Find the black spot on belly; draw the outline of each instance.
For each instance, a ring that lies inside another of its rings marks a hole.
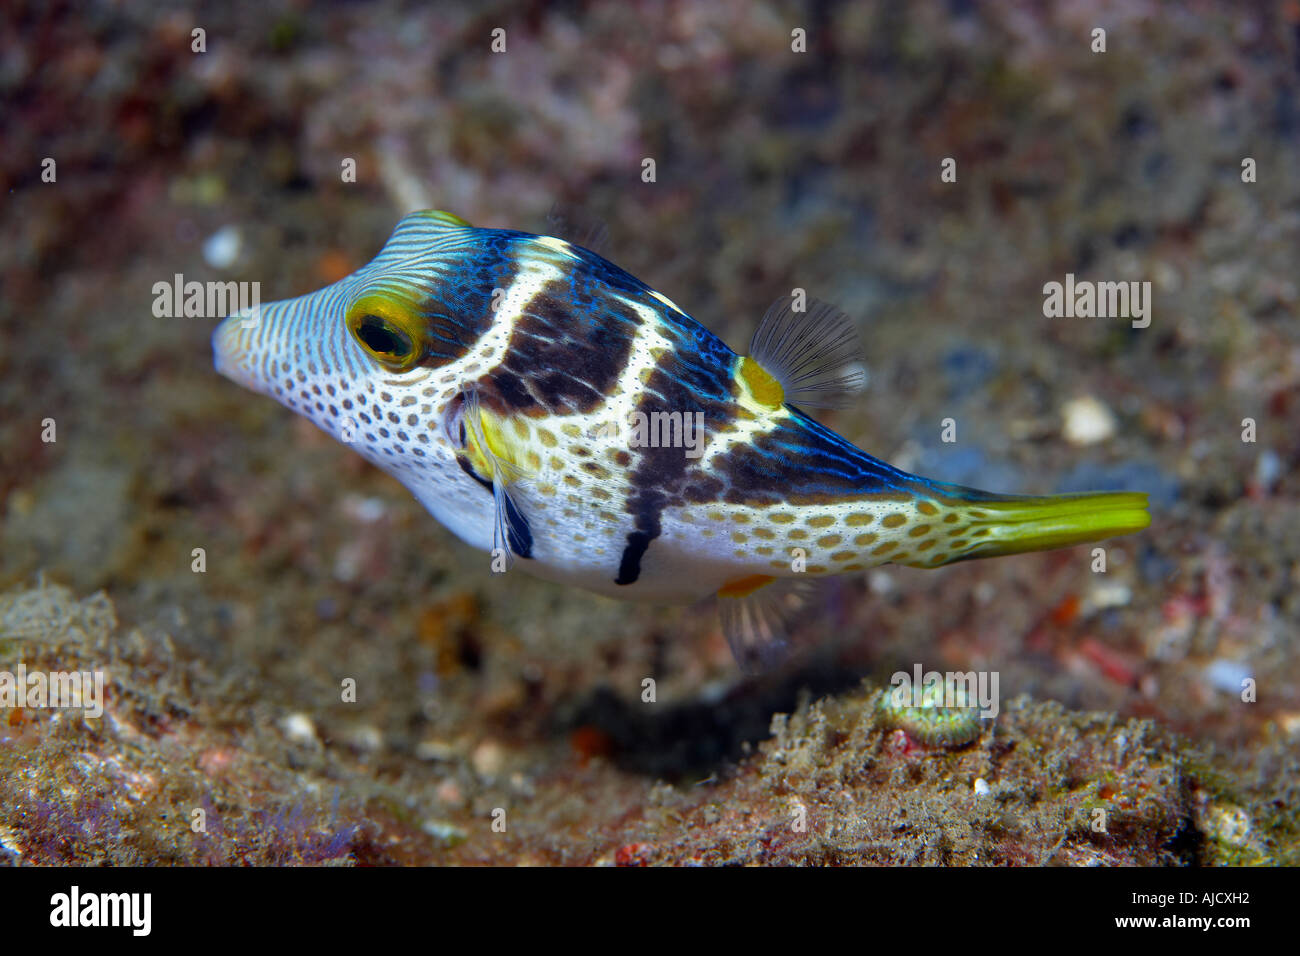
[[[647,549],[652,538],[660,532],[656,529],[653,535],[642,531],[631,532],[627,537],[628,542],[623,552],[618,575],[615,580],[615,584],[624,585],[633,583],[639,578],[640,570],[640,561]]]

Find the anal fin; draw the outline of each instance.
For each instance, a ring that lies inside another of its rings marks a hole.
[[[794,624],[811,603],[814,582],[803,578],[778,578],[762,574],[743,577],[727,583],[716,594],[722,628],[737,664],[747,673],[755,673],[777,666],[787,658],[792,648],[791,636]]]

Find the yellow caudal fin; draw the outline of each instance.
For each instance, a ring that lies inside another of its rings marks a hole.
[[[1137,492],[1098,492],[1035,497],[990,495],[973,492],[967,496],[954,495],[943,502],[943,509],[958,516],[945,525],[949,542],[944,556],[937,560],[920,554],[915,561],[901,562],[927,567],[964,560],[1062,548],[1140,531],[1150,524],[1146,494]]]

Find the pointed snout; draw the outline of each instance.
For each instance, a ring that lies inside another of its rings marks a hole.
[[[267,312],[272,307],[268,305],[231,315],[221,321],[213,333],[212,339],[215,367],[218,373],[245,387],[255,391],[261,391],[257,365],[259,354],[257,347],[258,333],[262,331],[261,325],[268,320]]]
[[[244,387],[275,399],[304,414],[305,391],[324,388],[337,368],[355,374],[347,364],[348,334],[342,320],[343,300],[332,286],[323,291],[304,296],[266,303],[230,315],[217,326],[212,335],[214,364],[218,373]]]

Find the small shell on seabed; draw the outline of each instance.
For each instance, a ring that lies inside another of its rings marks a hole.
[[[946,684],[941,680],[929,680],[916,693],[910,680],[884,690],[877,705],[878,713],[887,725],[905,731],[909,737],[926,746],[956,748],[969,743],[979,736],[983,728],[979,707],[970,701],[966,688],[958,684]]]

